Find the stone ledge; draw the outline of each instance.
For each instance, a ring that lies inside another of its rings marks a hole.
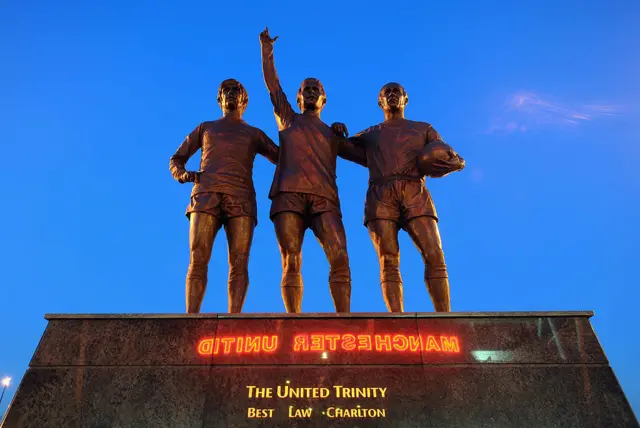
[[[194,318],[199,319],[285,319],[297,318],[307,319],[360,318],[482,318],[559,317],[594,317],[594,311],[515,311],[511,312],[453,312],[449,313],[423,312],[390,313],[382,312],[373,313],[363,312],[354,312],[346,314],[338,313],[304,313],[298,314],[276,313],[243,313],[239,314],[217,313],[186,314],[182,313],[163,313],[97,314],[46,314],[45,319],[50,320],[73,319],[186,319]]]

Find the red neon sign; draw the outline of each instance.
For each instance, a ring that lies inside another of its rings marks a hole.
[[[349,352],[360,351],[383,352],[422,352],[451,354],[460,352],[458,336],[440,335],[423,335],[385,334],[381,335],[361,334],[336,334],[316,333],[296,335],[293,340],[292,347],[292,352],[312,352],[335,351],[339,350]],[[279,337],[275,335],[265,336],[240,336],[209,338],[202,339],[198,344],[198,354],[203,355],[216,355],[273,353],[279,349]]]
[[[367,334],[361,334],[357,335],[349,334],[340,335],[336,334],[308,334],[310,335],[295,335],[293,348],[295,352],[318,351],[335,351],[339,349],[346,351],[402,352],[406,351],[415,352],[420,351],[427,352],[460,353],[459,342],[457,336],[436,336],[432,335],[422,336],[398,334],[373,335]]]
[[[201,355],[236,354],[255,353],[270,353],[275,352],[278,348],[280,338],[276,335],[270,336],[242,336],[232,337],[210,338],[201,340],[198,345],[198,353]]]

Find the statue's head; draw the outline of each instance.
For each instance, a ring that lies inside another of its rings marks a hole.
[[[226,79],[220,85],[218,91],[217,100],[222,110],[227,112],[232,111],[239,110],[242,115],[248,104],[248,93],[241,83],[234,79]]]
[[[320,111],[322,110],[326,103],[326,96],[324,88],[322,84],[318,79],[312,78],[307,78],[302,83],[297,94],[297,103],[301,111],[309,110]]]
[[[399,83],[391,82],[384,85],[379,92],[378,104],[384,111],[389,112],[403,111],[408,103],[408,96],[404,88]]]

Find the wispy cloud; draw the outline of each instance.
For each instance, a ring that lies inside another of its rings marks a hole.
[[[621,110],[619,106],[604,104],[574,104],[564,103],[548,95],[543,95],[533,92],[519,91],[508,98],[502,107],[500,112],[494,120],[488,132],[496,133],[526,132],[530,130],[546,127],[574,127],[586,122],[602,118],[606,116],[613,116],[619,114]]]

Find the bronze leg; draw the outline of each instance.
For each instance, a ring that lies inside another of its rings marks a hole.
[[[214,240],[220,227],[220,220],[216,217],[209,214],[199,212],[195,212],[190,214],[190,261],[186,281],[186,313],[199,313],[205,294],[207,283],[208,266],[210,259]]]
[[[403,312],[403,286],[399,268],[400,254],[398,239],[398,233],[399,227],[396,221],[380,219],[369,221],[367,225],[370,235],[379,259],[380,271],[380,278],[383,295],[385,303],[389,312]]]
[[[281,212],[274,217],[274,222],[276,234],[281,254],[282,266],[283,271],[281,284],[282,296],[287,313],[300,313],[303,293],[303,283],[301,273],[302,254],[301,254],[305,228],[304,220],[302,216],[296,213],[290,212]]]
[[[350,312],[351,280],[349,261],[346,242],[346,236],[342,220],[338,214],[333,212],[324,212],[313,217],[311,225],[313,231],[318,241],[324,250],[330,266],[329,281],[330,289],[336,312]]]
[[[228,304],[229,313],[241,313],[246,296],[249,284],[248,268],[250,249],[252,242],[255,225],[255,218],[248,216],[241,216],[229,218],[225,227],[228,244],[228,259],[229,263],[228,292],[229,297]]]
[[[408,233],[421,254],[425,264],[425,283],[429,292],[436,312],[450,312],[450,297],[448,276],[437,222],[434,218],[426,216],[420,216],[409,221],[406,228]]]

